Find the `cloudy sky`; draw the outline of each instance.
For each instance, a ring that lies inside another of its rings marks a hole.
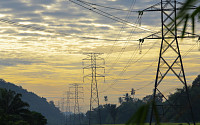
[[[65,92],[69,90],[69,84],[76,83],[83,83],[82,59],[87,57],[82,54],[88,52],[105,53],[99,57],[105,58],[105,79],[98,79],[100,99],[101,104],[105,103],[102,97],[108,96],[108,103],[118,103],[118,97],[122,96],[133,88],[137,90],[135,97],[140,98],[152,93],[156,71],[160,44],[161,40],[145,40],[142,47],[142,52],[140,52],[137,40],[160,30],[160,12],[145,12],[140,19],[137,12],[129,12],[134,11],[142,10],[161,1],[158,0],[147,0],[143,1],[135,0],[86,0],[94,4],[85,4],[79,1],[75,0],[70,1],[66,0],[0,0],[0,52],[0,66],[1,68],[0,77],[6,81],[11,82],[50,100],[58,101],[62,97],[66,97]],[[180,40],[180,47],[182,55],[188,84],[192,82],[200,72],[200,53],[196,44],[197,38],[193,39],[188,39]],[[80,103],[84,111],[88,110],[90,90],[90,79],[86,79],[83,85],[84,97],[84,103]],[[170,84],[178,78],[169,75],[161,88],[165,88],[166,93],[177,87],[181,87],[183,85],[179,83],[175,84]],[[96,4],[119,9],[120,10],[111,9],[93,5]],[[198,29],[195,34],[200,34]],[[98,70],[100,74],[104,71]],[[84,74],[87,75],[89,71]],[[78,3],[78,5],[72,2]],[[197,29],[199,24],[197,23]]]

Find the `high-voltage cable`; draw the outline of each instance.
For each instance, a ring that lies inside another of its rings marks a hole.
[[[70,0],[69,1],[78,5],[93,12],[108,18],[112,20],[116,21],[120,23],[123,23],[127,25],[132,27],[136,27],[138,29],[149,32],[153,33],[155,32],[151,30],[146,28],[137,26],[134,24],[130,22],[115,16],[101,10],[97,8],[93,7],[90,5],[86,4],[85,3],[78,0],[75,0],[78,1],[78,2],[74,2],[76,1],[74,0]],[[85,6],[81,4],[85,4],[86,6]],[[81,3],[77,3],[79,2],[80,2]]]
[[[122,40],[124,39],[119,40],[102,38],[91,37],[87,37],[75,35],[61,32],[57,31],[50,30],[43,28],[34,26],[21,24],[17,22],[7,19],[0,18],[0,22],[6,23],[12,25],[19,27],[30,29],[38,31],[42,31],[48,33],[58,34],[65,37],[75,37],[85,39],[93,40],[97,40],[112,41],[128,41],[126,40]],[[139,41],[137,40],[129,40],[132,41]]]

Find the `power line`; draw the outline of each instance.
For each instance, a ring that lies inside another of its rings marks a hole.
[[[139,75],[146,71],[148,70],[146,69],[149,69],[156,61],[156,60],[151,63],[153,64],[151,64],[146,68],[140,72],[133,76],[128,78],[124,78],[124,80],[128,80],[129,79],[134,78]],[[196,44],[195,44],[189,49],[187,51],[183,56],[183,59],[189,52],[193,51],[191,50],[194,49],[195,46],[197,46],[199,40],[197,40]],[[142,56],[133,63],[137,63],[141,58],[143,58],[144,55],[147,54],[148,51],[153,48],[156,43],[156,41],[149,50]],[[109,86],[106,90],[105,88],[106,91],[110,89],[110,87],[111,89],[113,85],[115,85],[116,84],[118,80],[116,80],[116,83],[115,81],[112,85],[111,83],[112,86]],[[124,74],[123,70],[124,71],[123,69],[122,71],[118,76],[122,75],[123,74]],[[100,93],[105,92],[104,90]],[[125,67],[124,68],[125,70]]]
[[[61,32],[49,30],[44,28],[32,26],[31,25],[27,25],[21,24],[17,22],[11,20],[0,18],[0,22],[6,23],[9,24],[16,26],[25,28],[34,30],[38,31],[42,31],[48,33],[58,34],[65,37],[75,37],[85,39],[93,40],[97,40],[112,41],[128,41],[126,40],[122,40],[106,39],[107,38],[103,39],[104,38],[89,37],[79,36],[71,34]],[[129,40],[132,41],[139,41],[137,40]]]
[[[110,72],[117,63],[123,54],[128,45],[128,41],[126,41],[121,49],[121,50],[119,54],[115,60],[114,63],[113,62],[110,68],[107,72],[108,74]],[[132,35],[135,30],[135,29],[136,28],[132,29],[131,34],[130,32],[128,40],[130,40]],[[135,23],[137,24],[138,22],[138,18]],[[134,52],[135,53],[137,51],[137,47]],[[135,55],[136,54],[134,54],[134,55]]]
[[[72,0],[69,0],[69,1],[78,5],[93,12],[108,18],[112,20],[116,21],[120,23],[123,23],[127,25],[132,27],[136,27],[137,29],[141,29],[141,30],[153,33],[153,31],[149,29],[143,27],[139,27],[132,23],[120,18],[110,14],[101,10],[91,6],[92,5],[85,4],[86,3],[79,1],[81,0],[75,0],[81,2],[79,3]],[[87,5],[89,7],[87,7],[83,5],[81,4],[83,4]]]
[[[108,57],[109,59],[109,57],[112,53],[114,49],[115,44],[116,46],[117,40],[118,39],[122,36],[121,35],[122,30],[126,29],[125,28],[125,24],[123,24],[116,39],[116,40],[112,46],[110,50],[110,53],[107,54],[105,58],[106,61]],[[136,0],[135,0],[131,3],[130,10],[134,7]],[[126,16],[125,20],[128,20],[130,16],[130,12],[128,12]],[[135,23],[136,25],[137,21],[137,19]],[[108,61],[107,62],[108,64]]]
[[[138,10],[129,10],[117,8],[111,7],[106,6],[94,3],[88,2],[82,0],[78,0],[88,4],[101,7],[104,8],[115,10],[123,11],[132,12],[141,12]]]
[[[146,69],[148,69],[157,61],[153,61],[152,64],[151,64],[146,68],[142,71],[131,77],[123,79],[125,80],[129,80],[128,79],[134,78],[140,74],[146,71],[148,70]],[[195,46],[197,46],[198,43],[195,44],[190,48],[187,50],[183,56],[183,58],[187,56],[185,55],[187,55],[193,50]],[[155,80],[137,89],[134,90],[137,91],[138,91],[145,88],[150,85],[154,83],[155,81]],[[121,90],[120,88],[120,90],[112,87],[113,86],[109,86],[109,88],[114,89],[118,90],[116,91],[120,91],[123,92],[121,91],[125,92],[125,90]],[[199,41],[198,39],[197,42]]]
[[[146,55],[154,46],[157,42],[158,41],[154,42],[154,43],[143,55],[134,62],[131,64],[135,64],[136,63]],[[101,93],[108,91],[111,87],[112,86],[116,84],[117,84],[118,80],[115,80],[114,82],[110,84],[107,88],[100,92]],[[123,76],[127,69],[130,65],[130,61],[119,74],[118,76]]]

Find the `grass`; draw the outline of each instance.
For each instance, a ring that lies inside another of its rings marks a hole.
[[[161,123],[161,125],[189,125],[186,123]],[[115,125],[113,124],[102,124],[105,125]],[[124,124],[114,124],[117,125],[126,125]],[[145,125],[149,125],[149,123],[145,123]],[[200,125],[200,123],[196,123],[196,125]],[[191,125],[193,125],[192,123]]]

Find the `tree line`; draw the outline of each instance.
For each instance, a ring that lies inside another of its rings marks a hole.
[[[99,124],[99,119],[98,112],[100,108],[101,119],[101,123],[104,124],[122,124],[126,123],[132,118],[133,118],[135,113],[140,112],[139,110],[153,100],[153,95],[148,95],[142,99],[133,98],[130,93],[126,93],[123,97],[119,97],[119,101],[120,105],[118,106],[115,104],[107,104],[101,105],[93,110],[94,111],[87,111],[86,114],[75,114],[77,115],[72,114],[68,119],[67,125],[72,124],[88,124],[89,114],[89,112],[92,117],[91,122],[93,124]],[[164,122],[176,122],[181,123],[192,122],[192,119],[188,102],[186,98],[186,94],[187,94],[185,89],[184,87],[180,89],[176,89],[176,91],[168,96],[168,101],[172,102],[176,105],[182,105],[183,108],[178,109],[177,106],[175,111],[173,108],[169,110],[165,116],[166,117],[166,121]],[[200,75],[198,75],[196,79],[193,81],[192,86],[189,86],[188,89],[190,97],[190,101],[192,106],[194,117],[195,122],[200,122],[200,99],[199,101],[200,95]],[[156,100],[156,104],[165,105],[163,106],[167,105],[167,102],[162,98],[164,97],[158,94]],[[145,118],[145,122],[149,122],[150,113],[148,111]],[[162,108],[156,108],[159,112]],[[105,101],[108,101],[107,97],[105,97]],[[149,106],[147,111],[151,110]],[[69,122],[69,118],[70,118],[71,119],[71,123]]]

